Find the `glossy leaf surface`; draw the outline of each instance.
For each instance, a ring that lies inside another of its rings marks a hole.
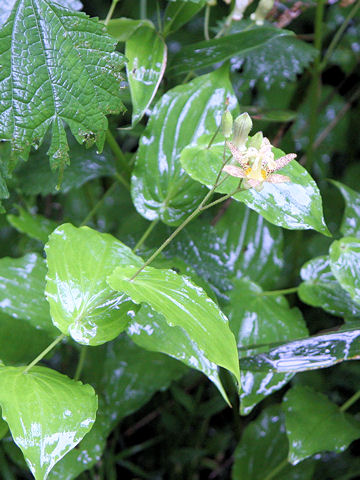
[[[345,236],[353,236],[360,237],[360,194],[354,190],[340,182],[332,181],[332,182],[340,191],[344,199],[345,203],[345,207],[344,214],[342,222],[340,229],[341,233]]]
[[[330,248],[330,266],[333,273],[340,284],[350,295],[353,300],[360,305],[360,240],[354,237],[345,237],[337,241],[333,242]]]
[[[166,36],[174,32],[186,23],[204,7],[206,0],[198,0],[197,2],[177,0],[172,0],[168,4],[165,11],[164,18],[164,27],[163,32],[165,37]]]
[[[108,279],[108,283],[112,288],[127,293],[135,303],[146,302],[156,311],[164,316],[169,325],[181,327],[189,336],[208,359],[218,365],[228,369],[239,379],[238,358],[235,340],[233,335],[229,328],[228,320],[215,303],[207,296],[203,290],[192,283],[188,277],[178,275],[171,270],[158,270],[151,267],[147,267],[131,281],[128,280],[137,272],[137,267],[117,267],[112,275]]]
[[[149,220],[160,218],[163,222],[172,225],[178,225],[195,208],[204,195],[204,188],[197,183],[191,180],[181,167],[179,159],[181,151],[188,145],[195,142],[202,134],[214,132],[220,123],[225,103],[225,99],[229,97],[230,109],[235,108],[236,102],[228,76],[228,71],[223,68],[206,75],[202,76],[185,85],[181,85],[170,90],[156,103],[144,134],[141,138],[135,167],[132,179],[132,195],[135,206],[139,213]]]
[[[170,326],[167,322],[163,315],[156,312],[146,305],[143,305],[128,326],[127,333],[137,345],[147,350],[164,353],[182,362],[189,367],[197,369],[206,375],[216,386],[225,400],[230,403],[224,390],[219,377],[217,365],[208,359],[205,353],[191,337],[187,331],[178,326]]]
[[[270,348],[263,347],[264,353],[260,353],[252,352],[253,356],[240,359],[240,368],[252,371],[256,371],[285,373],[298,372],[328,367],[346,360],[352,360],[360,358],[360,329],[344,329],[337,332],[323,335],[319,335],[301,340],[291,342]]]
[[[130,37],[126,43],[125,55],[128,60],[126,64],[127,75],[131,94],[133,112],[132,113],[132,126],[139,122],[152,102],[163,76],[166,67],[167,53],[167,48],[165,42],[154,29],[147,26],[141,26]]]
[[[244,202],[247,206],[254,210],[270,222],[288,229],[314,229],[326,235],[330,235],[323,218],[322,202],[319,190],[315,182],[306,170],[294,160],[279,171],[280,174],[288,176],[291,181],[277,184],[265,182],[262,191],[257,191],[253,188],[234,194],[233,198],[238,201]],[[203,137],[196,146],[190,146],[184,149],[181,155],[181,165],[192,178],[209,187],[213,185],[222,167],[223,159],[223,146],[217,145],[207,149],[209,138]],[[229,194],[235,191],[239,184],[239,179],[222,173],[220,181],[227,175],[227,179],[217,188],[217,192]],[[285,154],[280,149],[272,148],[276,159]]]
[[[230,295],[229,305],[224,309],[229,318],[230,327],[235,336],[241,356],[242,350],[248,347],[304,337],[308,332],[300,311],[296,308],[289,308],[287,301],[283,296],[265,296],[259,286],[245,279],[239,279],[234,282],[234,287]],[[241,370],[241,381],[240,406],[242,414],[248,414],[258,402],[280,388],[290,380],[291,374],[280,374],[269,372],[264,373]]]
[[[306,303],[313,306],[322,308],[333,315],[349,318],[355,318],[360,316],[360,306],[352,300],[349,293],[343,289],[333,274],[330,267],[330,260],[328,256],[321,256],[311,260],[304,265],[301,270],[301,277],[303,281],[299,287],[298,294],[301,300]]]
[[[52,326],[49,307],[44,294],[46,269],[45,261],[38,255],[34,253],[30,253],[21,258],[15,259],[7,257],[0,259],[0,309],[4,312],[13,317],[26,320],[34,327],[44,330],[53,335],[58,335],[59,331]]]
[[[124,108],[120,96],[120,72],[123,62],[123,55],[114,51],[115,45],[113,39],[104,31],[104,27],[95,19],[91,19],[82,13],[67,9],[49,0],[17,0],[16,4],[0,33],[0,62],[2,66],[0,77],[0,93],[2,100],[0,107],[0,137],[11,141],[14,154],[20,158],[27,159],[31,145],[40,145],[47,130],[51,128],[52,134],[51,145],[48,152],[52,168],[64,167],[69,161],[67,138],[63,123],[67,123],[79,144],[84,142],[89,146],[95,143],[100,151],[103,147],[107,125],[106,114],[117,113]]]
[[[53,322],[62,332],[72,337],[75,341],[87,345],[99,345],[114,338],[125,329],[129,319],[128,313],[133,312],[134,306],[127,296],[111,290],[106,282],[106,277],[119,265],[135,265],[140,266],[144,263],[128,247],[108,234],[102,234],[87,227],[76,228],[70,224],[64,224],[56,229],[49,237],[49,241],[45,247],[47,257],[48,271],[46,289],[46,295],[50,305],[50,310]]]
[[[38,240],[44,243],[48,240],[48,237],[52,231],[57,227],[57,223],[40,215],[35,215],[31,214],[21,207],[18,207],[18,215],[13,215],[11,214],[7,215],[7,219],[11,225],[19,231],[26,234],[30,237]]]
[[[95,420],[97,405],[97,398],[93,389],[90,385],[84,385],[69,378],[53,370],[42,367],[36,367],[24,374],[25,367],[4,367],[0,368],[0,403],[3,411],[2,415],[8,424],[15,443],[21,448],[28,465],[36,480],[45,480],[53,466],[68,452],[75,447],[91,428]]]
[[[263,480],[273,472],[275,473],[277,467],[287,458],[288,452],[288,441],[286,436],[284,415],[279,405],[272,405],[266,409],[253,421],[246,427],[239,443],[234,453],[234,461],[232,473],[232,480],[238,480],[242,479],[251,480]],[[313,477],[314,465],[310,462],[306,462],[297,466],[287,465],[272,477],[277,480],[311,480]]]
[[[289,460],[293,465],[310,456],[323,451],[331,451],[340,452],[345,450],[352,441],[360,437],[360,427],[353,423],[351,417],[340,411],[339,407],[333,403],[324,395],[313,390],[308,387],[296,386],[287,392],[282,404],[286,419],[286,429],[289,441]]]
[[[122,42],[126,41],[135,33],[138,28],[142,27],[155,28],[152,22],[146,19],[135,19],[123,17],[118,18],[113,18],[109,21],[107,26],[107,30],[117,41]]]

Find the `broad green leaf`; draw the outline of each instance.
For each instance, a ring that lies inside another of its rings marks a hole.
[[[46,218],[41,215],[37,215],[31,214],[21,207],[18,207],[18,215],[9,214],[7,217],[8,222],[16,229],[32,238],[36,239],[45,244],[48,239],[48,237],[52,231],[56,228],[57,224],[55,221]]]
[[[204,41],[185,46],[175,55],[170,64],[169,73],[176,75],[183,74],[187,72],[205,68],[217,63],[230,59],[232,57],[241,55],[244,56],[251,51],[263,49],[265,45],[273,39],[285,36],[294,36],[293,32],[272,27],[261,27],[258,28],[226,36],[221,38]]]
[[[240,354],[247,347],[300,338],[309,335],[301,313],[297,308],[290,308],[284,296],[267,296],[257,284],[245,279],[239,279],[234,282],[234,287],[230,295],[230,301],[224,312],[228,315],[230,327],[236,338]],[[292,374],[278,374],[270,371],[264,373],[241,370],[241,381],[240,406],[242,414],[248,414],[258,402],[280,388],[290,380]]]
[[[330,451],[341,452],[345,450],[352,441],[360,437],[360,427],[353,422],[351,416],[344,413],[324,395],[304,386],[296,386],[287,392],[282,404],[286,419],[286,429],[289,441],[289,461],[294,465],[308,457],[323,451]]]
[[[300,273],[303,281],[299,286],[298,295],[303,302],[316,307],[320,307],[330,313],[341,317],[352,318],[358,318],[360,315],[360,306],[352,300],[349,293],[341,287],[332,272],[330,266],[330,260],[328,256],[322,256],[313,259],[306,263],[302,268]]]
[[[8,198],[9,198],[9,193],[5,179],[6,177],[3,173],[0,164],[0,200]],[[2,213],[5,211],[0,201],[0,213]],[[1,157],[0,159],[1,161]]]
[[[3,362],[7,364],[23,364],[31,361],[51,343],[52,339],[47,332],[35,329],[28,321],[14,318],[0,312],[0,357]]]
[[[19,318],[28,321],[33,327],[47,331],[51,335],[58,335],[59,331],[52,326],[49,307],[44,294],[46,269],[45,261],[38,255],[34,253],[30,253],[21,258],[15,259],[7,257],[0,259],[0,309],[5,313],[15,318]]]
[[[146,19],[140,19],[140,20],[123,17],[110,20],[107,26],[108,33],[112,35],[117,41],[125,42],[135,33],[138,28],[142,27],[155,28],[152,22]]]
[[[97,153],[95,146],[89,149],[85,149],[75,141],[74,137],[69,137],[69,145],[71,153],[71,164],[65,169],[61,186],[61,193],[66,193],[73,189],[77,190],[85,183],[93,179],[101,177],[111,177],[116,175],[116,169],[113,155],[106,145],[102,153]],[[16,178],[22,191],[26,194],[33,195],[39,194],[43,195],[60,193],[57,189],[58,178],[58,174],[52,171],[48,163],[44,161],[50,142],[47,136],[42,146],[35,152],[31,153],[28,161],[20,165],[16,171]]]
[[[344,328],[334,333],[316,336],[278,345],[263,346],[258,349],[262,353],[257,353],[256,349],[252,349],[251,356],[243,357],[240,361],[240,366],[242,370],[249,370],[253,372],[262,372],[293,373],[328,367],[347,360],[354,360],[359,358],[360,354],[360,329],[347,329]]]
[[[234,194],[233,198],[238,201],[244,202],[247,206],[254,210],[270,222],[288,229],[314,229],[325,235],[330,235],[323,218],[322,202],[319,190],[315,182],[308,173],[297,161],[293,160],[278,172],[290,177],[291,181],[277,184],[265,182],[262,190],[258,192],[253,188]],[[214,184],[223,163],[223,146],[218,144],[208,149],[209,137],[205,136],[198,141],[198,146],[189,146],[182,151],[180,160],[183,167],[191,177],[210,188]],[[235,191],[239,184],[239,179],[228,175],[224,173],[221,174],[220,181],[228,177],[216,190],[220,193],[230,194]],[[276,158],[280,158],[285,153],[276,148],[272,148]]]
[[[125,245],[110,235],[100,233],[87,227],[76,228],[70,224],[60,225],[50,236],[45,248],[47,257],[48,273],[45,293],[50,305],[50,311],[53,323],[65,334],[70,336],[79,343],[87,345],[98,345],[113,339],[126,328],[135,306],[126,295],[110,289],[106,281],[106,277],[111,274],[117,265],[131,265],[142,266],[143,261],[138,257]]]
[[[359,193],[347,186],[339,182],[332,180],[332,182],[340,191],[344,199],[345,203],[345,208],[343,218],[340,229],[340,232],[345,236],[353,236],[360,237],[360,193]]]
[[[132,179],[132,195],[135,206],[139,213],[149,220],[159,219],[170,225],[179,225],[196,206],[204,195],[204,188],[197,183],[191,180],[181,167],[179,160],[180,154],[184,147],[195,142],[202,134],[214,132],[220,123],[225,104],[225,99],[229,97],[230,109],[235,109],[236,102],[226,69],[222,68],[207,75],[202,76],[185,85],[178,86],[169,91],[156,103],[144,134],[142,135]]]
[[[314,462],[306,462],[297,466],[293,466],[289,464],[285,465],[278,471],[277,469],[287,458],[289,448],[285,428],[285,420],[284,415],[279,405],[272,405],[267,408],[253,421],[245,428],[241,439],[234,453],[234,462],[232,472],[232,480],[263,480],[266,478],[272,478],[278,480],[310,480],[313,478]],[[273,472],[274,476],[270,477]]]
[[[115,51],[114,40],[104,31],[104,27],[95,19],[91,19],[83,13],[70,10],[48,0],[17,0],[11,13],[0,33],[0,62],[2,66],[0,74],[0,93],[2,100],[0,107],[0,138],[10,140],[15,156],[26,160],[32,145],[37,146],[41,143],[46,132],[51,128],[52,136],[49,152],[51,168],[63,168],[69,161],[68,146],[64,124],[67,124],[78,142],[90,146],[95,143],[100,151],[103,148],[107,126],[106,114],[117,113],[124,108],[121,99],[120,85],[123,56]]]
[[[360,239],[353,237],[345,237],[341,239],[333,242],[329,250],[330,258],[330,264],[331,270],[342,287],[349,293],[351,297],[356,303],[360,304]]]
[[[81,472],[90,468],[100,459],[102,452],[105,447],[107,437],[120,420],[137,410],[149,400],[159,390],[166,390],[172,381],[178,379],[184,374],[185,368],[182,364],[165,355],[147,351],[137,346],[126,336],[122,336],[114,341],[100,347],[88,351],[84,368],[84,380],[94,385],[99,397],[99,407],[96,421],[93,428],[80,443],[78,449],[74,449],[56,465],[50,476],[51,479],[68,480],[75,479]]]
[[[207,296],[203,290],[192,283],[188,277],[178,275],[171,270],[158,270],[148,266],[132,280],[128,280],[136,273],[137,268],[133,266],[128,267],[117,267],[112,275],[108,276],[108,283],[115,290],[123,291],[130,296],[135,303],[146,302],[156,311],[164,316],[169,325],[181,327],[197,345],[207,358],[218,365],[226,368],[234,374],[239,381],[238,357],[235,340],[233,335],[229,328],[228,320],[214,302]]]
[[[216,386],[227,403],[229,402],[219,377],[217,365],[208,359],[205,353],[200,349],[198,345],[185,330],[177,326],[170,326],[164,317],[146,305],[142,306],[128,326],[127,333],[137,345],[147,350],[164,353],[182,362],[191,368],[195,368],[205,374]]]
[[[205,6],[206,0],[198,0],[195,4],[195,2],[179,0],[171,0],[168,4],[165,11],[164,18],[164,26],[163,31],[164,37],[174,32],[178,29],[185,24]]]
[[[73,380],[53,370],[42,367],[33,367],[29,372],[24,373],[25,367],[0,367],[0,403],[3,417],[8,424],[14,441],[21,449],[28,465],[36,480],[45,480],[53,467],[64,455],[75,447],[94,424],[97,407],[97,398],[92,387]]]
[[[142,26],[137,29],[126,42],[125,55],[128,60],[126,67],[132,102],[132,127],[134,127],[141,119],[150,105],[156,93],[163,76],[166,67],[167,55],[167,47],[162,37],[152,28],[146,26]]]

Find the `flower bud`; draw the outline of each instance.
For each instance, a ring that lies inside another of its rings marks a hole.
[[[237,21],[241,20],[243,18],[244,12],[248,6],[253,0],[236,0],[234,8],[231,14],[232,18],[232,20]]]
[[[246,112],[237,117],[234,122],[233,129],[233,135],[232,142],[235,146],[239,148],[244,147],[247,140],[248,135],[252,127],[252,121],[248,113]]]
[[[263,142],[263,134],[260,130],[260,132],[258,132],[252,137],[251,137],[247,143],[247,147],[250,148],[255,148],[256,150],[260,150],[261,147]]]
[[[256,25],[263,25],[265,19],[267,15],[273,7],[274,5],[274,0],[260,0],[255,12],[250,16],[251,20],[255,21]]]
[[[232,114],[227,110],[226,110],[222,117],[221,123],[221,127],[222,133],[226,139],[230,138],[231,134],[232,134],[233,120]]]

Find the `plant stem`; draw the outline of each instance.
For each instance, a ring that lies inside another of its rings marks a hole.
[[[80,226],[83,226],[87,224],[92,217],[98,210],[102,205],[107,197],[113,192],[117,185],[117,182],[114,182],[108,189],[102,197],[88,214],[85,218],[81,223]]]
[[[146,19],[147,15],[147,0],[140,0],[140,19]]]
[[[107,15],[105,20],[104,23],[106,25],[108,25],[109,22],[112,17],[113,14],[117,4],[120,1],[118,0],[113,0]]]
[[[131,173],[131,171],[125,156],[118,144],[116,140],[110,130],[108,129],[106,133],[106,138],[107,142],[111,149],[120,167],[126,171],[127,173]]]
[[[344,412],[349,408],[359,399],[360,399],[360,390],[353,395],[340,407],[340,411],[343,412]]]
[[[204,20],[204,36],[205,40],[210,40],[209,31],[209,24],[210,12],[210,8],[211,8],[209,4],[206,5]]]
[[[297,292],[299,288],[300,287],[292,287],[292,288],[276,290],[272,291],[264,291],[259,294],[262,296],[270,296],[285,295]]]
[[[87,350],[87,346],[82,346],[81,348],[77,366],[75,373],[74,378],[75,381],[79,380],[79,379],[81,375],[84,364],[86,358]]]
[[[145,241],[148,237],[159,221],[159,219],[156,219],[151,222],[146,230],[138,242],[133,249],[134,252],[136,252]]]
[[[23,373],[26,373],[41,360],[59,343],[67,336],[64,334],[62,334],[59,336],[45,349],[27,366]]]
[[[281,471],[288,465],[288,461],[286,457],[285,459],[276,466],[264,479],[265,480],[271,480],[275,478],[278,474]]]

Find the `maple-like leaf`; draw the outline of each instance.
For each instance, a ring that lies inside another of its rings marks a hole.
[[[64,125],[68,124],[72,133],[80,144],[84,142],[88,147],[96,142],[98,150],[102,150],[107,126],[106,114],[117,113],[124,108],[121,99],[120,85],[122,78],[120,72],[125,58],[115,50],[114,40],[107,34],[104,26],[96,19],[89,18],[86,14],[68,9],[49,0],[17,0],[0,33],[0,139],[11,140],[13,156],[26,160],[32,145],[36,148],[42,141],[47,130],[51,129],[51,144],[48,152],[51,168],[62,168],[69,162],[68,145]]]

